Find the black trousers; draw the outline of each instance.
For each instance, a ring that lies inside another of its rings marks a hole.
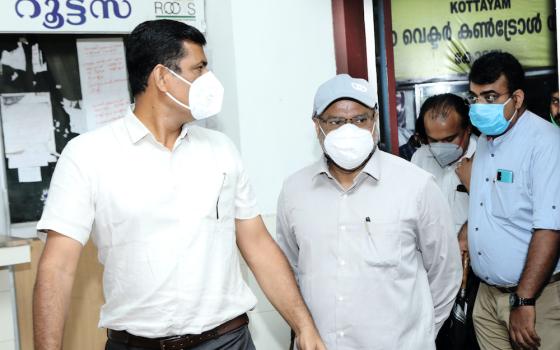
[[[210,340],[190,349],[194,350],[255,350],[255,348],[247,325],[246,325],[239,328],[214,339]],[[106,344],[105,350],[150,350],[152,349],[141,348],[128,346],[124,344],[108,340]]]

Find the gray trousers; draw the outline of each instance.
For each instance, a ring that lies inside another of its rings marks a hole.
[[[215,339],[210,340],[188,350],[255,350],[255,348],[247,324],[235,330],[225,334]],[[113,341],[108,340],[106,345],[105,350],[152,350],[150,349],[133,347]]]

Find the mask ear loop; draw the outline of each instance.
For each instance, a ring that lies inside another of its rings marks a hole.
[[[324,136],[325,139],[327,135],[324,131],[320,125],[319,124],[319,128],[322,133]]]
[[[464,130],[464,134],[461,140],[460,141],[459,145],[457,145],[457,148],[462,147],[462,143],[463,144],[465,140],[465,136],[467,136],[467,138],[470,138],[470,132],[467,132],[468,128]],[[466,149],[463,150],[466,152]]]
[[[193,83],[190,82],[183,77],[179,75],[179,74],[167,67],[165,67],[167,70],[180,80],[189,85],[190,86],[192,86]]]
[[[556,121],[553,114],[551,112],[550,114],[550,119],[553,124],[554,125],[558,127],[560,127],[560,126]]]
[[[510,122],[515,118],[517,113],[518,113],[518,109],[516,107],[514,113],[512,116],[509,120],[507,120],[508,123],[512,123]],[[505,108],[505,105],[509,103],[511,101],[513,101],[513,94],[503,105]]]
[[[167,96],[171,99],[176,103],[186,109],[191,110],[191,108],[187,105],[180,101],[171,94],[169,92],[165,92]],[[192,83],[187,80],[174,71],[167,67],[164,67],[177,78],[190,86],[192,86]]]
[[[176,103],[182,107],[187,108],[185,109],[191,110],[189,106],[180,101],[168,92],[165,92],[166,95]]]
[[[330,160],[330,157],[328,155],[324,146],[325,138],[326,140],[327,135],[324,131],[322,127],[320,125],[320,120],[318,120],[318,126],[320,130],[324,136],[323,141],[321,144],[321,147],[325,156],[327,156]],[[319,119],[318,117],[317,119]]]

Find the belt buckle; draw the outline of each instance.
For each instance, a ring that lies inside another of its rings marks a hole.
[[[161,350],[185,350],[189,348],[183,346],[187,344],[192,336],[190,335],[179,335],[181,336],[176,336],[167,338],[160,340],[160,346]]]

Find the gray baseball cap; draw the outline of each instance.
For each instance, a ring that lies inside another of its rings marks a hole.
[[[339,74],[322,84],[316,92],[314,100],[313,115],[320,115],[335,101],[343,99],[349,99],[354,100],[370,108],[376,107],[377,103],[377,91],[376,86],[363,79],[352,78],[349,74]]]

